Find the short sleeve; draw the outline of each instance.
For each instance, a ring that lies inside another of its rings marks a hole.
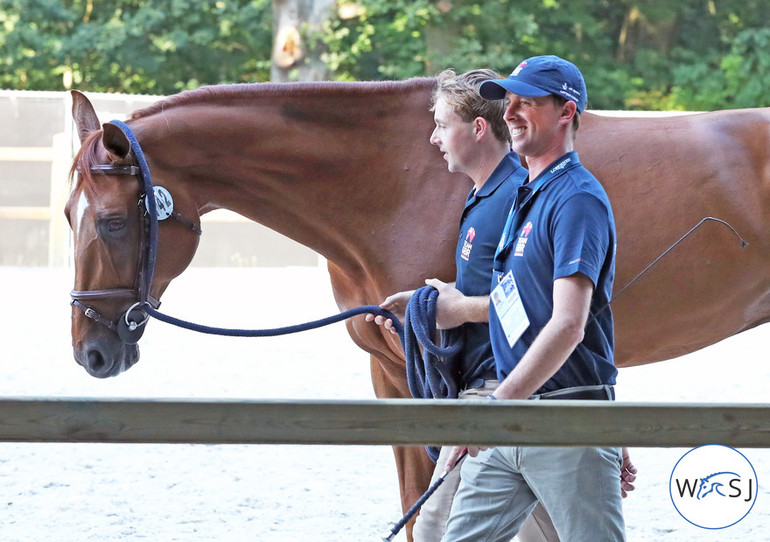
[[[610,213],[605,203],[595,196],[587,193],[581,193],[570,196],[558,209],[553,224],[552,232],[554,255],[554,280],[580,273],[588,277],[596,286],[602,269],[610,251],[611,223]]]

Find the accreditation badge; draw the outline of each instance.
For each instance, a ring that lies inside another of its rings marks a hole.
[[[530,324],[511,271],[507,271],[509,272],[500,280],[498,285],[491,291],[491,300],[502,328],[506,336],[510,347],[512,348]]]

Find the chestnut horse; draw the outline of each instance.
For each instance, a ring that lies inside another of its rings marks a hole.
[[[204,213],[224,207],[265,225],[317,251],[327,259],[335,298],[341,309],[377,303],[393,292],[421,286],[426,277],[454,280],[453,258],[459,218],[471,181],[448,172],[439,152],[427,142],[434,123],[428,108],[434,79],[416,79],[402,82],[262,84],[206,87],[176,95],[135,113],[127,122],[143,149],[155,184],[168,189],[175,207],[188,223],[166,219],[159,227],[156,271],[149,293],[158,300],[171,280],[189,266],[199,239],[192,230]],[[659,361],[691,352],[769,320],[770,310],[770,108],[659,118],[614,118],[585,113],[576,144],[582,161],[604,184],[614,207],[619,239],[616,283],[618,290],[706,215],[726,220],[750,243],[744,250],[730,229],[713,221],[704,223],[612,303],[616,322],[616,359],[620,367]],[[96,293],[87,303],[108,322],[125,313],[136,300],[125,295],[137,281],[142,225],[136,206],[141,192],[135,177],[114,174],[115,168],[92,175],[92,165],[131,165],[134,160],[125,134],[112,123],[101,126],[86,96],[73,90],[73,115],[83,144],[72,168],[81,171],[65,210],[74,233],[75,291]],[[113,330],[73,308],[72,333],[75,359],[94,377],[115,376],[138,360],[138,346],[124,342]],[[353,341],[370,354],[373,385],[377,397],[408,397],[403,354],[395,336],[359,317],[346,322]],[[421,447],[395,448],[403,504],[408,507],[426,488],[433,467]]]

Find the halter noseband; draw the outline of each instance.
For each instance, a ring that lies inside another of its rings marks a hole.
[[[200,227],[177,212],[173,207],[173,200],[166,188],[153,186],[148,166],[138,142],[129,127],[121,121],[110,121],[122,130],[130,142],[133,153],[139,165],[117,165],[111,164],[90,166],[89,171],[93,174],[135,176],[139,182],[142,191],[138,203],[139,211],[143,218],[144,242],[140,247],[139,261],[134,287],[79,291],[71,290],[71,304],[81,310],[85,316],[116,332],[124,343],[133,344],[138,342],[144,331],[144,327],[150,316],[141,309],[148,307],[157,309],[161,303],[149,294],[154,276],[157,255],[158,221],[170,217],[175,219],[198,235],[202,233]],[[109,320],[81,301],[121,297],[138,299],[115,321]]]

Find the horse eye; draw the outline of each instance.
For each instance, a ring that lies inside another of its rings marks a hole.
[[[125,227],[125,221],[121,219],[110,219],[106,225],[107,231],[111,232],[115,232],[119,231]]]
[[[106,237],[113,237],[123,231],[126,227],[127,222],[125,218],[112,216],[114,217],[105,217],[98,220],[97,226],[101,236]]]

